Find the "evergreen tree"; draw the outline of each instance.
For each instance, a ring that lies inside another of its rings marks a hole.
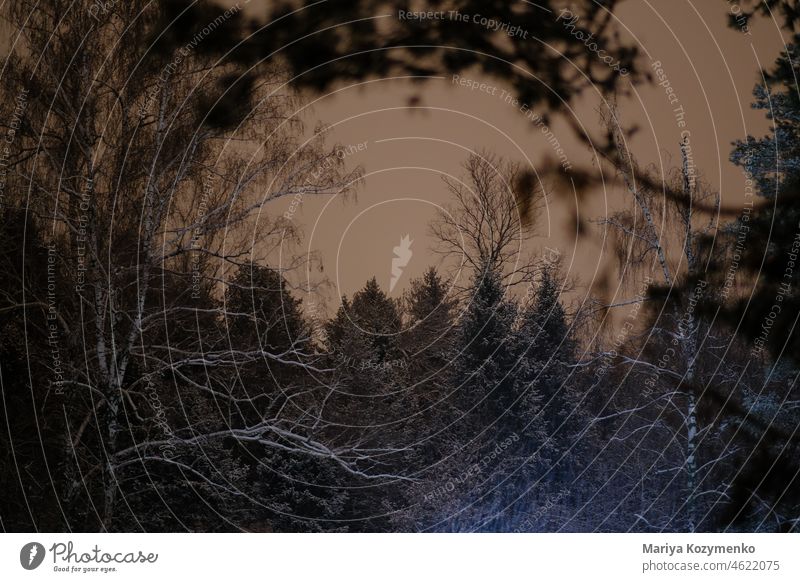
[[[255,380],[261,380],[265,385],[272,382],[279,388],[297,376],[299,368],[291,363],[302,364],[302,355],[311,353],[311,331],[302,314],[300,299],[293,297],[288,288],[287,281],[279,272],[268,267],[249,263],[242,266],[228,284],[225,298],[226,328],[232,345],[245,350],[248,365],[238,367],[240,372],[245,371]],[[266,354],[282,354],[281,360],[268,358]]]
[[[403,448],[402,421],[409,409],[397,405],[406,397],[400,364],[404,361],[400,348],[401,314],[397,303],[384,292],[374,276],[349,300],[345,296],[335,316],[326,325],[327,368],[332,369],[330,394],[326,400],[325,418],[331,425],[332,442],[341,446],[375,450],[379,449],[392,450]],[[385,503],[401,499],[400,483],[387,484],[356,479],[351,481],[352,494],[342,513],[352,521],[352,530],[382,531],[389,528]],[[407,468],[398,454],[383,454],[371,459],[364,459],[359,468],[366,472],[404,474]]]
[[[366,284],[364,288],[355,293],[351,301],[344,297],[335,317],[326,324],[327,347],[331,357],[330,364],[339,370],[340,381],[345,383],[351,394],[371,396],[390,390],[393,378],[386,372],[401,360],[402,354],[399,348],[399,335],[402,329],[401,316],[396,302],[387,296],[373,276]]]
[[[771,71],[765,75],[766,83],[755,87],[752,108],[764,110],[771,123],[769,133],[761,138],[750,136],[736,143],[730,159],[742,168],[755,187],[756,200],[752,200],[752,190],[741,215],[727,232],[727,257],[716,265],[724,292],[722,314],[737,332],[752,342],[753,348],[747,356],[747,360],[765,360],[770,367],[754,390],[760,396],[745,393],[744,400],[733,409],[719,394],[716,405],[727,409],[731,424],[748,442],[743,444],[742,467],[733,483],[731,501],[717,521],[726,527],[747,530],[757,524],[763,528],[762,503],[766,500],[775,516],[778,530],[796,528],[794,517],[800,506],[800,490],[794,477],[800,469],[796,461],[800,443],[796,435],[796,417],[792,429],[791,411],[777,402],[791,402],[798,398],[797,378],[800,349],[800,335],[795,322],[800,311],[800,269],[796,266],[800,252],[800,207],[796,198],[800,183],[800,96],[797,91],[797,77],[800,72],[800,35],[796,34]],[[737,295],[735,283],[745,280],[747,288],[746,294]]]
[[[579,399],[569,378],[570,364],[574,362],[575,342],[571,333],[565,310],[560,300],[560,283],[553,268],[544,268],[533,303],[524,311],[519,332],[520,349],[524,351],[521,357],[521,376],[534,385],[537,396],[541,398],[544,408],[542,412],[544,428],[553,446],[558,449],[575,434],[578,418],[574,411]]]
[[[458,331],[455,321],[457,303],[455,299],[449,296],[447,288],[436,270],[430,267],[421,278],[413,280],[405,297],[407,324],[401,339],[401,347],[404,354],[404,365],[410,384],[410,393],[417,403],[418,408],[424,408],[441,402],[450,386],[450,380],[453,374],[454,342]]]
[[[266,415],[281,415],[296,428],[313,436],[319,415],[317,404],[324,392],[319,376],[303,366],[316,364],[310,343],[310,328],[302,313],[301,301],[291,294],[286,280],[280,272],[271,268],[249,263],[242,266],[229,283],[225,296],[226,330],[230,342],[236,349],[231,353],[242,360],[237,367],[238,400],[235,413],[227,419],[233,428],[242,428]],[[282,450],[265,450],[258,445],[232,442],[229,448],[219,451],[218,467],[227,467],[238,486],[253,499],[249,503],[228,505],[227,512],[237,514],[247,529],[271,531],[329,531],[341,528],[337,525],[317,518],[323,515],[334,515],[341,511],[348,497],[342,471],[327,460]],[[280,359],[274,360],[266,354],[278,354]]]
[[[800,69],[797,35],[794,43],[787,46],[787,53],[778,58],[774,70],[766,76],[766,85],[755,87],[753,108],[765,110],[770,123],[770,132],[762,138],[748,137],[743,141],[737,141],[731,155],[731,160],[742,168],[756,187],[750,189],[742,214],[728,231],[729,260],[716,265],[723,286],[728,289],[734,285],[734,278],[754,280],[754,296],[733,297],[723,305],[723,315],[760,350],[773,357],[782,354],[797,361],[800,353],[800,334],[794,325],[794,317],[768,317],[777,300],[783,315],[800,313],[800,295],[797,290],[800,279],[800,269],[793,267],[800,249],[800,207],[794,197],[800,186],[800,102],[796,82]],[[738,269],[729,269],[734,260]],[[757,196],[754,204],[753,189]]]
[[[398,442],[414,445],[404,456],[404,464],[411,470],[425,469],[437,461],[446,436],[444,429],[455,418],[451,395],[453,388],[455,342],[458,332],[455,322],[456,301],[448,295],[448,289],[434,268],[429,268],[420,279],[412,280],[405,297],[405,328],[400,338],[400,345],[403,356],[399,366],[393,367],[392,373],[398,382],[402,382],[398,396],[391,403],[394,418],[398,419]]]
[[[78,519],[91,503],[85,497],[75,498],[72,505],[61,504],[66,487],[63,475],[73,476],[69,457],[70,440],[64,436],[63,414],[72,408],[76,400],[85,400],[88,395],[67,388],[62,382],[67,379],[62,362],[75,352],[79,337],[67,335],[51,306],[66,291],[59,256],[49,253],[41,235],[41,229],[29,213],[0,204],[0,268],[3,274],[0,284],[0,420],[0,490],[0,523],[5,531],[62,531],[71,525],[77,530],[84,526]]]
[[[499,421],[505,411],[515,399],[513,393],[513,370],[515,362],[513,335],[516,310],[515,304],[506,298],[501,275],[493,265],[485,264],[483,269],[474,274],[472,293],[462,321],[459,354],[458,390],[455,396],[458,408],[464,416],[464,437],[473,438],[486,426]]]

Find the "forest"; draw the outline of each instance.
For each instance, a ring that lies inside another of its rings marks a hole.
[[[766,134],[742,138],[723,153],[748,179],[741,206],[704,179],[686,139],[671,167],[659,171],[630,149],[625,109],[617,105],[622,84],[659,82],[658,75],[614,30],[609,16],[618,2],[575,2],[568,18],[555,19],[563,2],[548,0],[554,18],[542,18],[535,7],[475,0],[428,1],[428,10],[480,14],[495,27],[438,18],[386,27],[357,17],[377,11],[408,11],[408,2],[334,1],[324,10],[294,10],[313,2],[270,2],[269,27],[245,17],[238,4],[171,1],[18,0],[1,8],[6,29],[0,105],[0,527],[5,531],[99,532],[796,532],[800,526],[800,339],[796,328],[800,314],[800,100],[797,86],[800,9],[795,1],[740,2],[749,22],[777,14],[789,43],[754,83],[752,104],[770,123]],[[523,102],[548,107],[555,118],[578,96],[593,89],[608,97],[600,109],[596,167],[552,161],[538,171],[474,143],[457,176],[441,181],[449,202],[427,225],[436,247],[428,254],[409,239],[396,248],[392,274],[399,278],[412,250],[427,263],[425,273],[394,294],[376,273],[354,293],[325,302],[325,276],[315,277],[312,255],[274,256],[303,235],[293,212],[310,197],[355,196],[368,177],[347,160],[348,147],[331,140],[328,127],[297,115],[312,96],[344,83],[388,75],[462,74],[467,70],[500,79]],[[620,207],[575,228],[605,232],[614,242],[623,297],[579,300],[561,248],[535,246],[540,213],[553,187],[570,182],[588,197],[601,179],[618,184]],[[612,70],[575,34],[577,14],[616,63]],[[558,56],[516,32],[524,31],[562,47]],[[571,75],[558,63],[569,57],[586,75]],[[535,82],[520,72],[524,64],[539,72]],[[479,56],[486,51],[503,56],[505,65]],[[450,45],[476,49],[461,55],[446,49]]]

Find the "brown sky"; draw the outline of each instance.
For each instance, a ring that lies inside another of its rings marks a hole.
[[[506,87],[494,79],[476,75],[470,78],[497,88],[492,95],[455,85],[449,77],[430,81],[420,91],[404,79],[382,79],[347,87],[318,98],[307,120],[312,127],[316,119],[331,125],[329,142],[364,146],[346,159],[351,166],[362,165],[367,177],[356,199],[306,198],[293,218],[306,234],[301,252],[312,250],[321,254],[325,272],[335,286],[326,294],[334,300],[343,293],[350,295],[374,274],[388,291],[393,249],[407,233],[413,240],[413,256],[392,294],[400,295],[408,282],[438,260],[431,252],[426,228],[437,207],[449,203],[442,176],[461,176],[460,165],[472,150],[485,150],[536,166],[552,151],[539,130],[501,96]],[[781,32],[774,22],[758,18],[748,37],[726,25],[731,4],[725,0],[626,0],[615,14],[621,31],[641,47],[641,68],[650,68],[651,61],[660,61],[680,103],[671,106],[661,86],[638,85],[632,98],[619,103],[622,120],[639,125],[641,130],[630,143],[640,162],[667,168],[678,159],[680,134],[673,108],[681,104],[685,111],[695,165],[705,179],[722,192],[724,201],[734,204],[743,198],[744,177],[728,160],[732,142],[749,134],[762,135],[768,127],[762,111],[750,110],[753,85],[759,80],[758,67],[770,67],[783,45]],[[613,251],[599,229],[578,240],[572,219],[577,211],[584,219],[599,218],[620,206],[621,195],[613,186],[575,204],[552,190],[552,202],[538,227],[533,252],[546,245],[560,249],[565,257],[565,270],[588,289],[599,274],[614,268]],[[591,162],[591,153],[575,139],[564,123],[556,118],[551,126],[573,165]],[[598,96],[589,93],[574,106],[574,116],[590,132],[597,131]],[[255,17],[264,16],[269,0],[251,0],[244,11]],[[414,110],[408,107],[409,97],[420,92],[423,99]],[[268,210],[282,214],[288,203],[277,202]]]
[[[418,91],[405,80],[385,79],[342,89],[319,99],[312,115],[333,126],[330,135],[334,143],[366,145],[346,159],[353,166],[362,164],[367,178],[356,200],[305,199],[294,218],[305,230],[304,248],[321,252],[326,273],[336,287],[328,294],[333,298],[356,291],[373,273],[388,291],[393,247],[408,233],[413,240],[413,257],[392,294],[399,295],[411,277],[418,276],[438,258],[431,254],[427,226],[436,209],[449,201],[441,176],[461,176],[460,165],[473,149],[492,151],[511,159],[538,164],[551,149],[537,128],[501,96],[504,86],[490,78],[473,77],[497,88],[493,95],[454,85],[451,78],[430,81],[421,92],[422,100],[417,109],[408,109],[408,99]],[[631,99],[619,103],[622,117],[642,127],[631,143],[640,162],[666,167],[677,160],[680,131],[673,108],[683,105],[695,164],[703,178],[722,191],[725,202],[734,203],[743,198],[744,178],[728,160],[732,142],[749,134],[762,135],[767,127],[762,113],[748,108],[759,66],[770,66],[783,45],[779,29],[769,21],[758,21],[748,36],[727,27],[728,4],[721,0],[688,1],[684,0],[624,1],[617,15],[621,29],[634,38],[642,49],[642,68],[660,60],[679,101],[671,106],[662,87],[637,86]],[[569,217],[577,208],[562,196],[555,198],[539,227],[535,247],[547,245],[563,250],[566,271],[588,287],[599,274],[614,266],[611,248],[597,228],[592,235],[578,240]],[[576,210],[585,218],[597,218],[620,205],[620,193],[613,188],[582,200]],[[565,148],[573,165],[591,162],[590,152],[573,138],[563,122],[554,120],[552,128]],[[589,94],[576,105],[574,115],[588,130],[596,132],[598,97]]]
[[[385,289],[389,288],[393,249],[404,235],[411,235],[413,255],[392,294],[398,296],[412,279],[438,260],[431,252],[427,226],[437,207],[449,203],[442,176],[462,176],[460,165],[473,150],[485,150],[536,166],[552,152],[541,132],[501,96],[505,87],[495,79],[474,75],[473,79],[497,88],[493,95],[455,85],[450,77],[429,81],[421,91],[404,79],[383,79],[342,88],[318,98],[307,121],[321,120],[332,126],[328,141],[349,146],[363,145],[346,159],[351,166],[362,165],[367,177],[356,199],[306,198],[292,218],[306,233],[301,250],[321,253],[325,271],[334,286],[327,293],[335,309],[337,296],[354,293],[374,274]],[[758,19],[748,36],[728,27],[729,3],[723,0],[629,0],[621,4],[616,16],[620,30],[640,46],[642,54],[641,68],[649,68],[652,60],[659,60],[680,102],[671,106],[662,87],[642,85],[636,87],[632,98],[619,103],[622,120],[640,125],[641,130],[630,143],[640,162],[666,168],[677,160],[680,134],[673,107],[683,105],[695,164],[706,180],[721,191],[726,202],[735,203],[743,198],[744,178],[728,160],[732,142],[749,134],[762,135],[768,126],[762,112],[749,107],[760,67],[770,67],[783,45],[780,29],[770,21]],[[571,219],[577,211],[584,219],[599,218],[620,206],[621,196],[614,187],[585,198],[577,205],[556,191],[539,226],[531,253],[546,245],[563,251],[565,271],[588,289],[599,274],[614,268],[613,251],[598,228],[579,240]],[[578,143],[564,123],[555,118],[551,126],[573,165],[591,162],[591,152]],[[598,96],[589,93],[575,105],[573,115],[591,132],[598,130]],[[264,14],[268,0],[250,0],[245,12],[256,17]],[[409,97],[418,93],[423,97],[417,108],[409,109]],[[277,202],[268,210],[281,214],[289,203]]]

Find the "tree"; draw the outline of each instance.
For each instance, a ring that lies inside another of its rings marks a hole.
[[[760,374],[749,383],[740,407],[732,412],[744,468],[732,485],[734,492],[722,517],[726,526],[747,529],[772,528],[791,531],[798,524],[792,516],[800,502],[800,493],[794,478],[799,466],[790,460],[800,444],[794,429],[790,430],[792,411],[798,398],[796,353],[798,345],[797,319],[800,314],[800,295],[796,291],[800,276],[794,266],[800,249],[800,213],[791,197],[800,183],[800,122],[800,97],[797,92],[796,77],[799,69],[797,50],[798,35],[794,35],[793,41],[776,61],[773,71],[765,73],[765,84],[755,86],[753,108],[764,110],[771,122],[769,135],[759,138],[751,136],[734,144],[730,160],[742,168],[748,180],[747,200],[738,219],[723,232],[728,251],[714,266],[726,300],[721,310],[721,318],[752,344],[744,360]],[[789,28],[796,19],[796,8],[780,3]],[[708,310],[716,308],[713,304],[703,306]]]
[[[388,297],[373,277],[349,301],[344,297],[335,317],[326,326],[327,348],[332,358],[331,365],[338,363],[346,372],[348,388],[353,395],[372,396],[391,389],[380,381],[386,379],[386,373],[391,364],[400,361],[399,336],[402,329],[401,317],[396,302]]]
[[[505,472],[500,469],[503,458],[490,454],[496,442],[517,442],[520,436],[513,433],[509,410],[517,399],[513,374],[515,362],[513,330],[516,313],[515,304],[507,299],[499,271],[488,266],[473,275],[472,292],[464,311],[455,340],[452,393],[449,397],[454,410],[440,430],[442,436],[437,439],[439,458],[431,461],[430,476],[416,491],[423,499],[420,506],[425,513],[416,520],[417,526],[440,531],[471,531],[480,528],[482,521],[491,518],[502,504],[506,492],[496,487]]]
[[[471,154],[464,164],[466,175],[463,180],[443,179],[454,201],[450,206],[438,212],[430,227],[431,233],[438,244],[435,250],[453,262],[458,261],[458,269],[467,268],[471,273],[498,272],[503,283],[514,286],[531,282],[538,267],[529,247],[535,233],[525,226],[519,205],[522,197],[519,193],[520,188],[530,189],[529,177],[518,164],[510,163],[490,154]],[[531,205],[538,207],[541,197]]]
[[[557,456],[566,456],[571,449],[578,445],[579,435],[586,419],[586,409],[579,407],[583,396],[579,393],[575,376],[572,372],[576,357],[576,344],[566,311],[561,302],[561,285],[554,265],[548,265],[543,268],[533,303],[524,310],[518,336],[526,368],[517,376],[531,384],[540,400],[543,429],[550,446]],[[574,466],[577,459],[574,454],[570,460],[560,459],[561,470]]]
[[[510,374],[514,364],[513,328],[516,315],[516,306],[506,298],[499,271],[488,266],[474,274],[473,292],[463,318],[461,328],[458,387],[457,399],[460,403],[459,408],[465,419],[466,430],[465,437],[473,430],[482,429],[485,422],[495,423],[513,400]],[[469,420],[474,418],[474,423],[471,427]],[[469,438],[475,438],[474,432]]]
[[[515,5],[479,0],[429,0],[425,10],[442,14],[442,18],[426,20],[422,26],[411,16],[407,1],[337,0],[315,7],[313,0],[286,0],[272,4],[260,23],[252,27],[242,26],[237,34],[223,36],[198,48],[202,51],[230,52],[230,58],[249,66],[267,57],[282,62],[291,72],[292,82],[302,88],[323,91],[332,85],[386,76],[413,76],[421,83],[433,75],[456,74],[475,70],[507,81],[520,101],[532,109],[542,105],[558,110],[588,88],[611,92],[623,78],[640,79],[635,63],[638,52],[634,45],[623,43],[615,34],[611,15],[616,7],[617,0],[574,2],[568,9],[551,0]],[[173,23],[168,38],[177,37],[177,43],[189,37],[199,22],[205,22],[214,4],[172,0],[163,19]],[[575,39],[576,23],[582,38],[592,39],[614,57],[617,66],[611,67]],[[560,54],[552,52],[547,46],[560,46]],[[386,14],[392,18],[375,18]],[[536,37],[540,42],[526,41]]]
[[[4,283],[0,288],[0,416],[3,420],[0,435],[0,487],[5,491],[0,501],[0,522],[5,531],[57,530],[61,526],[62,513],[66,510],[58,491],[47,475],[64,471],[64,458],[70,448],[64,437],[63,412],[60,400],[61,382],[65,380],[63,363],[75,350],[75,339],[59,333],[58,312],[51,309],[64,277],[51,250],[43,241],[43,234],[34,220],[22,210],[2,205],[0,209],[0,265]]]
[[[490,156],[472,155],[465,164],[466,176],[464,182],[446,180],[454,200],[454,204],[439,214],[430,228],[439,242],[438,250],[446,256],[460,258],[460,268],[466,266],[471,277],[470,284],[461,290],[462,313],[454,339],[452,389],[453,416],[441,431],[440,458],[432,466],[436,476],[421,486],[434,491],[445,491],[455,483],[466,482],[461,490],[445,496],[426,494],[428,517],[417,520],[427,527],[449,531],[471,531],[477,529],[508,529],[508,518],[502,514],[528,490],[524,484],[538,465],[532,461],[534,451],[546,441],[539,411],[541,397],[533,384],[533,354],[523,342],[517,324],[519,309],[508,289],[522,282],[532,282],[538,267],[524,246],[533,236],[524,229],[514,191],[522,177],[518,166]],[[498,443],[503,443],[502,454],[493,452]]]
[[[387,505],[402,499],[405,484],[414,480],[412,467],[403,462],[413,456],[404,427],[409,404],[405,374],[407,359],[401,348],[402,317],[399,303],[388,296],[373,277],[349,300],[344,296],[336,314],[325,326],[327,356],[326,361],[333,374],[325,407],[326,419],[331,423],[331,442],[356,450],[376,452],[371,457],[361,453],[354,463],[365,472],[397,476],[375,484],[355,483],[357,490],[344,512],[345,516],[352,521],[351,528],[372,531],[386,531],[389,527]]]
[[[786,200],[788,193],[797,188],[800,177],[800,99],[796,87],[796,75],[800,70],[797,44],[789,44],[785,55],[778,58],[772,73],[766,76],[766,84],[755,86],[753,108],[765,110],[772,127],[769,134],[762,138],[748,136],[746,140],[736,142],[730,160],[742,168],[751,184],[745,204],[739,217],[727,232],[729,242],[735,253],[728,265],[720,265],[720,270],[725,276],[726,289],[735,291],[736,281],[752,282],[752,298],[733,293],[723,312],[727,321],[734,325],[743,320],[742,332],[757,348],[775,358],[780,354],[795,354],[799,345],[794,315],[800,314],[800,295],[795,291],[800,274],[793,266],[800,247],[800,215],[795,204],[789,204]],[[754,194],[768,204],[754,213]],[[779,312],[789,317],[775,317]]]
[[[618,255],[623,279],[645,272],[650,279],[656,269],[661,285],[649,285],[649,299],[662,306],[660,310],[651,309],[652,319],[633,355],[620,355],[617,351],[601,354],[603,359],[612,358],[645,374],[645,391],[634,390],[634,400],[623,404],[625,420],[615,433],[614,439],[634,439],[633,452],[651,435],[657,441],[668,437],[667,443],[680,443],[681,451],[668,468],[658,470],[665,458],[663,454],[656,457],[641,478],[646,480],[653,470],[671,472],[673,481],[681,475],[685,485],[686,497],[680,508],[684,518],[680,525],[691,532],[699,527],[697,498],[701,495],[724,495],[724,489],[701,490],[701,465],[697,450],[699,443],[714,441],[706,434],[715,430],[715,426],[699,427],[698,422],[698,400],[709,397],[704,389],[715,375],[717,366],[708,370],[710,377],[702,378],[699,373],[716,340],[708,323],[704,322],[696,305],[709,290],[701,270],[705,251],[701,239],[716,231],[714,217],[706,218],[692,205],[688,206],[662,195],[651,186],[656,180],[640,167],[627,146],[615,109],[611,106],[604,120],[616,146],[616,169],[629,194],[630,208],[616,213],[602,221],[618,238]],[[688,145],[684,140],[681,144],[682,165],[668,180],[668,188],[682,191],[685,198],[719,208],[720,196],[697,179],[689,158]],[[628,305],[646,300],[641,293],[633,301],[622,301],[617,305]],[[685,295],[681,290],[670,302],[675,286],[690,288]],[[628,426],[628,420],[646,417],[649,423],[642,426],[637,421]],[[655,405],[655,419],[642,412]],[[637,513],[646,524],[653,524],[642,511]],[[674,515],[664,514],[671,522]],[[680,251],[670,252],[675,245]],[[644,400],[635,392],[643,392]]]
[[[191,459],[226,438],[333,460],[344,469],[348,463],[335,451],[266,417],[241,429],[210,430],[201,399],[191,402],[199,416],[182,420],[184,389],[213,399],[229,399],[232,377],[243,358],[276,360],[285,356],[265,349],[234,352],[220,340],[215,294],[228,273],[258,253],[260,243],[285,234],[292,227],[261,212],[269,202],[281,197],[342,192],[358,175],[346,175],[335,151],[324,147],[322,132],[309,142],[299,142],[301,126],[291,115],[291,95],[276,90],[284,78],[270,67],[258,68],[260,105],[251,109],[238,107],[240,127],[208,122],[221,114],[218,85],[241,71],[240,66],[193,47],[203,45],[203,33],[184,45],[160,45],[161,51],[150,51],[146,41],[159,37],[160,6],[143,2],[117,3],[108,18],[94,19],[90,1],[41,4],[23,1],[6,8],[18,39],[5,71],[4,104],[24,103],[24,114],[15,120],[15,146],[5,183],[6,203],[23,209],[41,225],[45,244],[54,246],[57,268],[66,275],[55,305],[60,335],[80,339],[84,353],[63,362],[66,428],[73,466],[64,482],[52,485],[65,500],[82,490],[90,502],[74,516],[64,515],[64,528],[113,529],[127,502],[119,494],[123,473],[137,467],[143,476],[158,467],[195,478],[212,488],[236,494],[236,489],[197,470]],[[205,30],[224,34],[226,24],[236,22],[237,12],[216,15]],[[231,140],[249,145],[251,155],[230,146]],[[257,237],[245,235],[258,218]],[[38,308],[23,304],[12,307],[29,311]]]
[[[449,401],[454,371],[455,346],[458,329],[456,323],[457,302],[434,267],[430,267],[420,279],[412,280],[405,298],[406,323],[400,339],[404,360],[403,371],[407,378],[407,400],[404,405],[410,400],[412,414],[421,416],[414,423],[421,430],[416,436],[435,431],[442,424],[435,419],[444,419],[451,408]],[[418,460],[425,462],[426,455]]]

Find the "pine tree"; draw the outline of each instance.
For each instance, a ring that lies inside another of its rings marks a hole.
[[[455,311],[458,303],[450,296],[444,282],[434,268],[429,268],[420,279],[413,280],[405,298],[407,323],[400,342],[404,355],[404,365],[413,388],[412,394],[419,399],[419,407],[430,406],[441,399],[449,386],[453,371],[454,343],[457,332],[455,321]]]
[[[281,273],[268,267],[249,263],[242,266],[228,284],[225,297],[226,309],[226,328],[232,344],[247,352],[261,351],[271,354],[285,354],[284,361],[300,363],[299,354],[310,352],[310,327],[303,317],[300,300],[290,293],[287,282]],[[249,369],[254,379],[260,379],[265,385],[272,382],[279,388],[298,375],[298,368],[287,363],[256,356],[250,366],[239,367],[240,371]]]
[[[490,263],[474,275],[472,292],[461,327],[457,402],[460,410],[464,415],[466,436],[487,425],[498,421],[513,400],[513,381],[512,370],[515,362],[513,335],[516,306],[506,298],[501,275]]]
[[[793,267],[800,245],[800,205],[792,197],[800,187],[800,98],[795,84],[800,70],[800,54],[797,43],[800,36],[795,36],[795,42],[787,46],[787,53],[778,58],[774,70],[766,76],[766,85],[755,87],[753,108],[765,110],[770,123],[770,132],[762,138],[748,137],[743,141],[737,141],[731,155],[731,160],[742,168],[755,187],[750,189],[741,216],[728,231],[730,252],[738,268],[730,271],[731,260],[718,265],[726,287],[731,287],[735,275],[741,280],[743,275],[755,280],[754,295],[729,301],[724,305],[723,314],[744,335],[754,342],[758,349],[773,358],[779,354],[797,361],[800,350],[800,335],[794,325],[794,317],[775,317],[767,334],[762,327],[779,296],[783,314],[796,314],[800,309],[800,294],[796,292],[800,279],[800,269]],[[753,191],[765,203],[754,211]],[[739,324],[744,316],[744,325]]]
[[[318,402],[325,394],[318,375],[309,373],[301,364],[313,363],[310,327],[302,313],[300,300],[291,294],[285,277],[278,271],[264,266],[249,263],[242,266],[229,283],[225,297],[226,329],[229,340],[237,352],[245,354],[244,361],[237,368],[239,403],[228,419],[233,428],[242,428],[266,415],[282,415],[285,421],[313,436]],[[231,443],[226,447],[209,453],[219,455],[214,464],[219,471],[225,470],[231,481],[258,502],[239,504],[227,500],[226,512],[235,514],[246,528],[263,531],[331,531],[342,527],[317,519],[320,515],[332,515],[340,511],[348,498],[342,470],[327,460],[282,450],[266,450],[255,444]],[[280,361],[258,356],[259,353],[281,354]]]
[[[521,348],[525,350],[523,360],[527,363],[526,376],[535,386],[543,406],[544,427],[554,445],[567,440],[568,436],[575,432],[565,425],[571,417],[573,428],[577,417],[573,414],[577,401],[568,381],[569,365],[573,362],[575,347],[565,310],[560,300],[560,284],[556,274],[550,267],[543,270],[533,304],[524,312],[520,329]]]
[[[350,314],[354,325],[364,334],[368,337],[368,341],[372,354],[371,359],[376,363],[382,363],[398,356],[397,335],[401,330],[401,319],[397,304],[379,286],[374,276],[366,283],[365,287],[353,296]]]
[[[793,476],[800,470],[796,461],[800,444],[796,435],[796,421],[785,424],[777,420],[791,417],[791,411],[776,402],[790,402],[798,398],[797,378],[800,349],[800,335],[795,324],[800,307],[800,270],[796,265],[800,249],[800,208],[796,197],[800,183],[800,96],[797,91],[797,77],[800,72],[800,35],[795,34],[785,53],[777,59],[774,69],[765,75],[766,83],[755,87],[753,108],[764,110],[771,123],[769,133],[760,138],[749,136],[743,141],[736,141],[730,160],[740,166],[754,185],[748,194],[742,214],[727,232],[729,257],[716,266],[722,275],[725,291],[721,314],[737,332],[753,343],[747,360],[774,362],[752,390],[760,395],[756,399],[746,393],[743,401],[734,409],[719,396],[715,406],[729,408],[730,422],[745,439],[742,465],[732,484],[731,502],[717,521],[723,527],[748,530],[755,526],[764,527],[765,521],[776,522],[778,531],[796,529],[796,517],[800,503],[800,490]],[[736,296],[734,282],[747,281],[747,295]],[[775,519],[765,520],[762,515],[764,503],[768,504]]]
[[[397,363],[402,361],[402,354],[399,347],[399,335],[402,329],[402,322],[397,303],[386,295],[373,276],[366,284],[364,288],[355,293],[350,302],[345,296],[334,318],[326,324],[326,345],[330,356],[329,365],[337,369],[339,381],[344,383],[348,392],[355,395],[374,396],[391,390],[392,376],[389,372]]]
[[[325,420],[331,424],[331,439],[334,444],[375,450],[402,448],[402,427],[398,422],[408,410],[397,406],[406,396],[398,364],[402,361],[399,338],[402,327],[401,315],[397,303],[384,292],[374,276],[349,300],[345,296],[336,314],[325,326],[326,367],[332,369],[330,380],[331,390],[324,410]],[[351,529],[372,531],[388,529],[386,513],[382,505],[387,499],[400,500],[399,483],[377,484],[353,478],[350,500],[343,508],[342,515],[352,520]],[[386,454],[376,460],[366,460],[358,467],[367,472],[404,474],[406,468],[399,456]]]
[[[405,464],[410,469],[424,469],[435,463],[444,445],[445,435],[442,430],[455,418],[451,395],[453,388],[455,346],[458,330],[455,321],[456,301],[448,295],[448,289],[434,268],[429,268],[420,279],[412,280],[404,299],[405,328],[399,340],[402,357],[399,365],[393,367],[392,373],[400,385],[401,393],[391,403],[394,418],[399,419],[398,442],[414,444],[414,449],[405,454]]]

